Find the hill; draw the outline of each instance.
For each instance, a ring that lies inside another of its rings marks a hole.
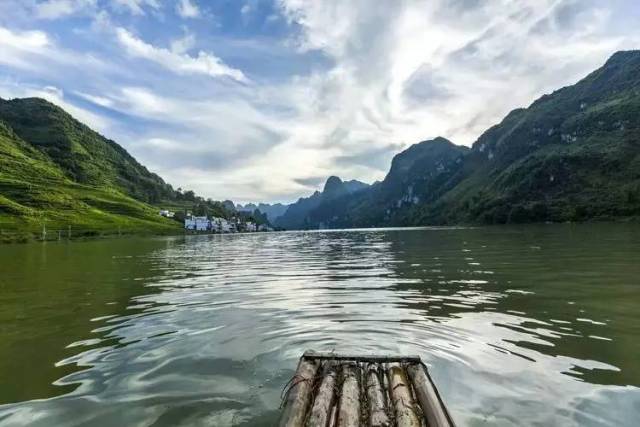
[[[21,139],[6,123],[0,122],[0,241],[26,240],[35,235],[41,235],[44,226],[49,230],[49,238],[57,238],[59,229],[66,237],[71,229],[72,237],[84,235],[127,233],[159,233],[174,232],[179,224],[159,216],[157,209],[127,196],[117,189],[103,188],[77,183],[68,178],[66,173],[44,153]]]
[[[327,179],[322,192],[317,191],[309,197],[300,199],[288,207],[285,213],[276,220],[276,225],[287,229],[317,227],[319,223],[309,216],[317,209],[322,206],[330,206],[336,200],[341,200],[342,197],[356,194],[370,187],[368,184],[355,180],[347,181],[343,181],[338,177],[332,176]]]
[[[525,109],[514,110],[499,124],[486,131],[475,143],[456,177],[457,185],[432,206],[422,206],[416,217],[416,222],[435,223],[452,223],[469,222],[502,223],[546,221],[579,221],[640,215],[640,51],[617,52],[601,67],[576,84],[542,97]]]
[[[328,203],[320,200],[316,193],[305,214],[305,221],[296,223],[296,227],[354,227],[477,223],[506,223],[556,221],[579,221],[640,216],[640,50],[615,53],[603,66],[575,84],[539,98],[528,107],[512,111],[499,123],[482,134],[470,149],[455,145],[442,137],[416,144],[394,157],[385,180],[349,197],[338,197]]]
[[[181,220],[186,212],[229,218],[236,216],[260,224],[267,222],[265,216],[252,213],[237,213],[232,201],[218,202],[198,196],[192,191],[175,190],[157,175],[150,172],[117,143],[104,137],[78,121],[59,107],[39,98],[0,100],[0,241],[24,240],[36,236],[41,237],[44,230],[48,228],[48,238],[66,237],[71,233],[72,237],[128,233],[145,234],[176,233],[182,229]],[[159,208],[176,211],[175,221],[159,216]]]
[[[7,125],[22,139],[43,153],[64,172],[66,177],[75,182],[86,185],[115,187],[137,200],[153,203],[166,199],[172,199],[176,196],[173,188],[167,184],[157,175],[150,172],[133,158],[127,151],[115,142],[104,137],[78,121],[59,107],[42,99],[36,98],[0,100],[0,119]]]

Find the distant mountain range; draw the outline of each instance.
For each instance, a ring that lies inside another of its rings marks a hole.
[[[540,98],[527,108],[512,111],[502,121],[482,134],[471,148],[456,145],[442,137],[416,144],[394,157],[388,174],[382,182],[350,192],[337,191],[330,197],[323,196],[327,190],[299,200],[277,221],[284,228],[329,228],[474,223],[509,223],[555,221],[577,221],[640,216],[640,51],[617,52],[601,67],[576,84]],[[341,180],[331,177],[331,186]]]
[[[370,185],[357,181],[344,181],[334,176],[328,178],[323,189],[288,206],[282,204],[234,205],[232,201],[216,202],[198,197],[191,191],[177,191],[139,163],[119,145],[93,131],[53,104],[38,98],[0,100],[0,230],[39,230],[45,226],[109,231],[176,232],[180,224],[158,216],[158,206],[170,207],[183,214],[189,209],[204,214],[235,215],[234,211],[259,211],[280,228],[295,229],[474,223],[507,223],[553,221],[576,221],[640,216],[640,51],[617,52],[601,67],[576,84],[542,97],[526,108],[513,110],[500,123],[485,131],[469,149],[440,137],[416,144],[395,156],[385,180]]]
[[[257,210],[262,213],[267,215],[269,222],[273,223],[274,221],[285,213],[289,205],[284,204],[280,203],[270,204],[261,203],[257,204],[249,203],[245,205],[237,204],[236,206],[236,210],[242,212],[253,212]]]
[[[296,202],[288,206],[287,210],[283,215],[276,219],[276,225],[283,228],[290,229],[307,228],[311,227],[318,228],[318,223],[313,216],[319,213],[324,213],[323,209],[330,208],[335,205],[339,205],[343,202],[335,202],[341,200],[345,197],[364,190],[370,186],[367,184],[356,180],[346,181],[346,182],[335,176],[331,176],[327,180],[322,192],[317,191],[307,198],[301,198]]]

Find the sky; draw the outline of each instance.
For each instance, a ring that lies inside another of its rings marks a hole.
[[[58,0],[0,0],[0,98],[39,96],[63,107],[76,118],[126,148],[135,158],[174,186],[217,200],[231,199],[237,202],[290,202],[321,188],[328,175],[371,182],[385,177],[393,155],[415,143],[442,135],[457,144],[471,145],[483,131],[500,121],[511,109],[527,106],[539,96],[580,80],[618,50],[640,49],[640,0]]]

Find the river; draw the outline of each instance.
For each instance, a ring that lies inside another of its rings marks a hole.
[[[424,359],[457,425],[637,426],[640,413],[640,224],[585,224],[299,232],[101,240],[0,246],[0,426],[231,426],[271,426],[277,421],[281,390],[291,376],[304,349],[357,353],[418,354]]]

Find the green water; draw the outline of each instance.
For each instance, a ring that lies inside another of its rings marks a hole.
[[[505,227],[307,232],[74,242],[0,246],[0,425],[185,426],[274,425],[282,387],[290,377],[300,354],[306,349],[369,353],[419,354],[424,358],[456,422],[461,425],[636,426],[640,417],[640,224],[594,224]]]

